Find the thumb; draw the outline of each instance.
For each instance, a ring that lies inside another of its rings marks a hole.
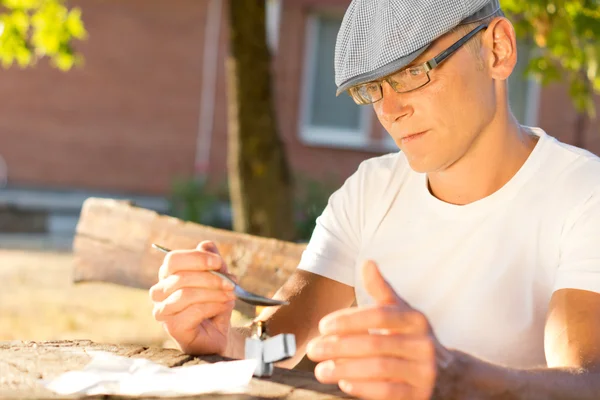
[[[217,247],[214,242],[210,241],[204,241],[202,242],[201,242],[197,245],[196,250],[198,250],[214,254],[220,257],[221,259],[221,267],[218,271],[232,276],[233,275],[229,274],[228,268]]]
[[[209,252],[215,254],[220,255],[220,253],[214,242],[210,241],[202,241],[197,245],[196,249],[199,250]]]
[[[363,270],[363,281],[366,289],[378,305],[391,305],[404,304],[408,306],[408,304],[398,296],[392,287],[381,274],[380,270],[374,261],[369,260],[364,263]]]

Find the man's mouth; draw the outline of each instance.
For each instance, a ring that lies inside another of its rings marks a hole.
[[[421,131],[423,132],[419,132],[406,135],[401,137],[401,140],[402,144],[405,144],[415,140],[417,140],[423,137],[427,132],[428,131]]]

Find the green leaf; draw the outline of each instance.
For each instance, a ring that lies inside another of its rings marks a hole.
[[[40,7],[44,0],[2,0],[2,4],[9,9],[15,9],[30,10],[35,9]]]
[[[83,65],[83,55],[74,52],[73,47],[75,41],[86,39],[87,35],[82,18],[81,9],[77,8],[68,9],[63,0],[0,0],[4,7],[0,14],[0,57],[3,67],[9,68],[15,61],[22,67],[35,65],[37,60],[42,57],[50,58],[54,66],[62,70],[70,70],[74,65]]]
[[[27,48],[22,48],[17,51],[15,56],[18,64],[22,67],[29,66],[32,62],[32,60],[33,56],[31,50]]]
[[[60,53],[53,57],[53,61],[56,66],[60,69],[64,71],[71,69],[75,62],[75,58],[73,54],[65,53]]]
[[[23,11],[18,10],[13,12],[11,16],[11,20],[12,24],[17,31],[22,35],[26,35],[29,29],[30,25],[30,19],[27,13]]]
[[[83,22],[81,19],[81,10],[77,8],[70,11],[67,18],[66,23],[66,27],[69,33],[74,37],[79,39],[83,39],[87,37],[87,33],[84,27]]]
[[[593,95],[600,93],[599,69],[600,61],[600,2],[596,0],[501,0],[501,5],[507,16],[514,23],[517,36],[522,39],[533,38],[540,48],[536,57],[530,61],[525,73],[545,85],[555,81],[569,81],[569,92],[574,105],[580,112],[587,112],[590,116],[595,114]]]

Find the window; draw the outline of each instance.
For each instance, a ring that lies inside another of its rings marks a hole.
[[[309,16],[307,28],[304,77],[303,81],[302,106],[300,122],[300,136],[305,144],[352,148],[362,147],[369,144],[369,130],[371,122],[372,108],[359,106],[346,94],[335,97],[336,87],[334,77],[334,54],[337,35],[343,17],[324,14]]]
[[[369,137],[373,114],[372,107],[359,106],[346,94],[335,97],[336,87],[334,77],[334,54],[336,40],[343,16],[324,13],[309,16],[307,27],[304,72],[302,84],[302,96],[299,132],[301,140],[308,145],[317,145],[331,147],[369,149],[375,151],[397,151],[397,146],[386,131],[381,140]],[[520,123],[531,126],[537,125],[540,85],[532,79],[525,78],[524,73],[534,48],[532,41],[518,41],[518,63],[509,80],[509,102],[514,114]]]

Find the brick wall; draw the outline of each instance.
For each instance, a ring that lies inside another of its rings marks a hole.
[[[78,45],[86,60],[83,68],[63,73],[49,67],[45,60],[33,69],[21,70],[15,67],[3,72],[0,88],[6,100],[0,110],[0,153],[8,162],[10,183],[16,185],[118,191],[143,194],[164,194],[175,177],[193,175],[202,86],[203,50],[208,1],[184,0],[169,2],[158,0],[133,0],[123,3],[87,0],[71,3],[82,8],[84,21],[89,32],[89,40]],[[279,50],[274,62],[280,130],[288,151],[293,169],[318,178],[325,169],[340,181],[354,170],[360,161],[374,154],[367,152],[306,147],[298,141],[297,124],[302,71],[306,12],[313,7],[334,7],[342,12],[349,0],[330,0],[326,1],[299,0],[284,2]],[[225,65],[228,38],[226,8],[224,5],[220,35],[217,80],[208,172],[211,181],[218,182],[226,178],[227,124]]]
[[[0,86],[3,97],[0,113],[0,152],[8,162],[10,184],[62,188],[82,188],[144,193],[162,193],[174,175],[192,173],[198,121],[203,36],[206,2],[194,0],[129,0],[125,2],[108,2],[100,0],[86,0],[72,3],[81,6],[90,37],[79,46],[86,59],[84,68],[63,73],[51,68],[44,61],[34,69],[20,70],[16,67],[3,71]]]
[[[600,121],[596,120],[587,120],[585,124],[585,130],[581,142],[575,135],[575,131],[578,115],[572,104],[572,100],[568,96],[568,89],[565,85],[559,84],[554,84],[542,89],[539,113],[539,125],[549,134],[564,142],[582,147],[600,155]],[[596,107],[600,114],[600,96],[596,96]]]
[[[99,0],[81,0],[73,3],[81,6],[90,38],[79,46],[86,59],[84,68],[63,73],[49,67],[43,62],[35,68],[22,71],[15,67],[1,73],[0,90],[3,94],[0,109],[0,153],[9,165],[10,184],[59,188],[76,188],[144,194],[166,194],[174,177],[193,174],[199,126],[206,121],[199,121],[202,86],[204,36],[208,12],[209,0],[130,0],[126,2],[107,2]],[[279,49],[273,63],[279,126],[293,170],[317,178],[328,175],[340,182],[353,172],[361,161],[379,153],[306,146],[299,140],[298,127],[303,75],[306,19],[311,10],[334,9],[342,13],[349,0],[283,0]],[[218,62],[208,173],[213,183],[226,179],[227,119],[225,73],[227,46],[226,8],[224,7],[218,43]],[[564,87],[557,85],[542,89],[538,124],[552,135],[569,143],[573,142],[572,132],[576,116]],[[597,121],[587,127],[584,145],[600,154],[600,130]],[[382,131],[374,117],[372,136],[376,137]]]

